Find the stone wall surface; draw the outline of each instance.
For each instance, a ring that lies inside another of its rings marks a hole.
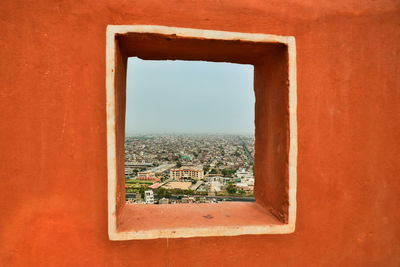
[[[337,1],[264,1],[250,0],[210,1],[147,0],[127,1],[48,0],[28,1],[2,0],[0,6],[0,265],[5,266],[389,266],[400,266],[400,161],[400,1],[341,0]],[[298,159],[297,224],[295,234],[124,241],[110,242],[107,235],[107,200],[105,74],[105,34],[107,24],[147,24],[254,33],[264,33],[295,36],[297,47],[298,95]]]

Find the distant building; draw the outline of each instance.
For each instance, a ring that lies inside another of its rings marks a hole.
[[[238,178],[250,179],[254,178],[253,173],[248,171],[247,172],[244,168],[242,169],[237,171],[235,174]]]
[[[156,189],[161,186],[161,184],[157,182],[152,185],[148,187],[151,189]]]
[[[238,183],[236,184],[235,185],[238,190],[250,191],[253,191],[254,187],[249,185],[246,183]]]
[[[138,172],[137,175],[138,175],[138,179],[142,178],[143,179],[153,177],[155,176],[155,173],[153,172],[141,171],[143,172]]]
[[[207,183],[208,187],[208,191],[211,192],[220,192],[221,190],[221,183],[218,181],[212,181]]]
[[[241,183],[245,183],[249,185],[250,186],[254,186],[254,178],[243,178],[242,180],[241,178]]]
[[[151,167],[153,166],[153,163],[147,163],[141,162],[143,163],[133,162],[126,162],[125,165],[125,167],[136,168]]]
[[[133,169],[131,168],[125,168],[125,174],[126,176],[129,175],[133,174]]]
[[[181,159],[190,161],[191,159],[192,158],[188,155],[183,155],[182,153],[181,158]]]
[[[133,198],[127,198],[126,202],[130,204],[131,204],[135,203],[135,199]]]
[[[203,179],[204,177],[204,172],[202,167],[196,167],[182,166],[181,168],[177,169],[171,169],[170,172],[170,178],[175,179],[173,180],[188,179],[197,179],[195,180]]]
[[[210,176],[207,178],[208,182],[218,182],[222,185],[224,185],[229,181],[232,179],[228,177],[216,176]]]
[[[155,177],[155,173],[153,172],[138,172],[137,179],[142,180],[148,180],[159,181],[159,179]]]
[[[184,197],[181,199],[181,203],[189,203],[189,198],[188,197]]]
[[[148,204],[154,204],[154,195],[152,190],[148,190],[146,191],[145,192],[145,203]]]
[[[169,199],[165,198],[163,198],[159,200],[159,204],[169,204]]]

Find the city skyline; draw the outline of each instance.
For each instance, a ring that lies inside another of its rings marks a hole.
[[[144,135],[125,138],[125,201],[130,204],[176,204],[199,203],[216,203],[228,201],[239,201],[254,202],[254,145],[255,139],[254,135],[194,135]]]
[[[129,58],[128,63],[127,79],[126,136],[149,134],[230,134],[249,135],[254,134],[254,104],[255,100],[253,89],[253,66],[240,64],[207,62],[203,61],[163,61],[143,60],[136,58]]]

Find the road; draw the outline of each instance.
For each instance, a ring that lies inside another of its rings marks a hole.
[[[239,137],[240,140],[243,148],[249,160],[250,164],[253,164],[254,160],[253,156],[252,155],[249,151],[245,143],[241,137]]]

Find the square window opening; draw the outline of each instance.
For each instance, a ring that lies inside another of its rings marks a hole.
[[[127,204],[157,204],[220,203],[224,201],[243,202],[254,202],[254,114],[253,65],[206,61],[158,60],[143,60],[131,56],[128,60],[127,73],[127,86],[125,128],[125,196]]]
[[[247,234],[281,234],[292,233],[295,228],[296,213],[297,163],[296,76],[295,44],[294,37],[202,30],[146,25],[122,26],[112,25],[107,27],[106,72],[107,112],[107,156],[108,178],[108,231],[110,240],[120,240],[210,236],[227,236]],[[254,165],[255,185],[254,192],[256,203],[231,203],[191,205],[141,205],[125,204],[125,119],[127,62],[129,57],[138,57],[145,60],[180,60],[225,62],[254,65],[255,121],[255,148]]]

